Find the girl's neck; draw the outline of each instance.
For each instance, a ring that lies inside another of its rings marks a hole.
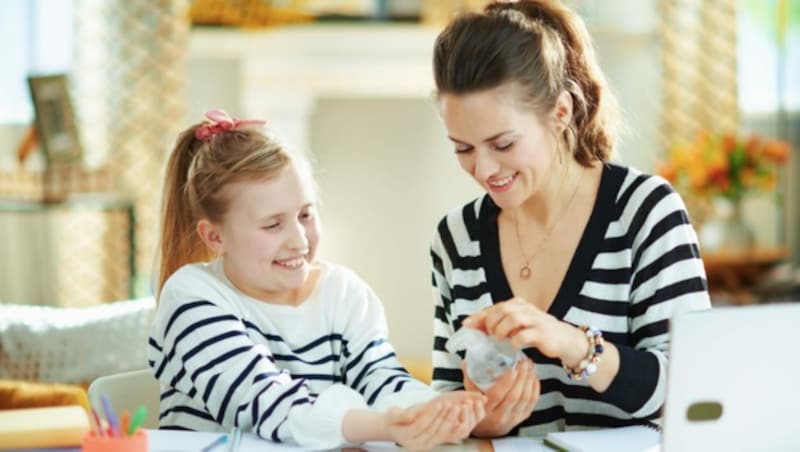
[[[221,269],[225,277],[234,288],[243,294],[249,297],[262,302],[273,305],[279,305],[296,307],[301,305],[311,297],[319,281],[321,274],[321,266],[315,263],[310,266],[309,274],[301,286],[295,289],[280,292],[251,289],[247,288],[244,284],[238,283],[235,277],[231,277],[231,273],[225,268],[224,259],[220,258],[222,264]]]

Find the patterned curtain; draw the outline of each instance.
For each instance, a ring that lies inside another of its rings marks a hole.
[[[659,5],[661,22],[659,28],[662,45],[663,73],[663,120],[661,130],[662,148],[666,148],[675,143],[691,139],[700,128],[725,132],[737,131],[739,124],[739,113],[737,95],[737,41],[736,0],[661,0]]]
[[[157,237],[162,174],[167,154],[174,138],[183,125],[185,102],[183,91],[186,77],[185,60],[189,34],[188,0],[77,0],[76,5],[76,49],[72,77],[75,101],[88,166],[106,166],[112,177],[115,191],[131,199],[135,208],[135,228],[136,296],[148,293]]]

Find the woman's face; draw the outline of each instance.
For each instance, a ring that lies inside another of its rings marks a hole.
[[[517,207],[536,194],[549,182],[554,169],[553,163],[556,158],[556,142],[550,128],[551,120],[522,107],[517,99],[514,86],[507,84],[493,89],[460,95],[446,94],[441,96],[441,114],[450,139],[454,144],[460,166],[484,188],[501,209]]]

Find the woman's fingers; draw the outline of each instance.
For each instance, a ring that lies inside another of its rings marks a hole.
[[[463,320],[462,325],[465,327],[473,328],[486,332],[485,325],[485,319],[488,312],[487,309],[491,309],[491,307],[473,314]]]
[[[539,380],[534,368],[534,364],[530,361],[526,359],[525,368],[522,373],[522,381],[519,386],[522,388],[520,395],[512,409],[514,418],[519,422],[529,417],[538,399],[538,390]]]
[[[527,367],[530,360],[525,359],[515,366],[516,376],[508,392],[501,405],[503,412],[503,417],[508,420],[516,418],[514,411],[522,396],[524,390]]]
[[[494,412],[501,405],[508,394],[517,378],[518,372],[516,368],[514,368],[504,373],[486,393],[487,400],[485,408],[488,413]]]
[[[539,343],[540,337],[535,328],[524,328],[511,332],[510,337],[511,345],[516,348],[520,349],[528,347],[534,347]]]
[[[466,368],[466,361],[462,360],[461,363],[461,368],[463,377],[463,381],[464,385],[466,391],[471,392],[481,392],[479,388],[475,384],[468,376]]]

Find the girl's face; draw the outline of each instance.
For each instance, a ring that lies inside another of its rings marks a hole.
[[[460,95],[446,94],[441,97],[441,114],[450,139],[454,144],[460,166],[482,186],[501,209],[518,207],[548,184],[554,169],[553,163],[556,158],[556,141],[548,126],[539,115],[523,108],[515,101],[514,85],[507,84],[493,89]]]
[[[274,179],[267,181],[245,181],[232,184],[225,189],[230,201],[229,210],[219,230],[219,254],[223,256],[226,275],[237,288],[247,295],[261,300],[278,303],[291,303],[296,290],[301,289],[308,278],[320,237],[320,230],[315,207],[316,201],[315,192],[309,179],[303,176],[295,164],[290,164]]]

